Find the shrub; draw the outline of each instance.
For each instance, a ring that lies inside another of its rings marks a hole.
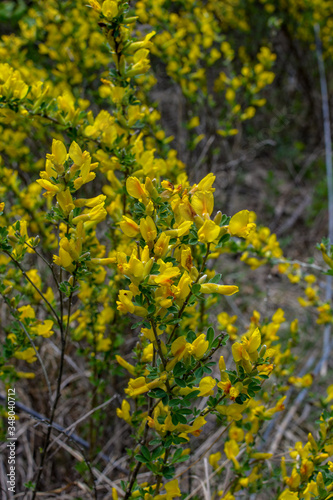
[[[328,300],[321,297],[319,273],[332,274],[333,262],[331,243],[324,239],[320,247],[325,265],[290,261],[285,257],[275,234],[257,223],[255,213],[244,209],[231,216],[215,210],[215,175],[209,172],[196,183],[190,182],[184,165],[179,159],[159,121],[160,116],[150,92],[155,79],[150,70],[150,56],[181,89],[189,108],[185,119],[190,151],[195,152],[203,136],[199,132],[204,113],[210,115],[204,131],[223,138],[237,134],[239,124],[252,118],[265,101],[260,92],[274,80],[272,68],[276,56],[263,44],[253,59],[241,48],[238,59],[225,33],[235,27],[237,7],[245,8],[241,2],[229,7],[219,2],[138,2],[132,8],[124,1],[68,1],[32,2],[32,8],[7,2],[0,12],[18,16],[19,33],[2,36],[0,86],[2,140],[0,224],[0,292],[3,302],[1,377],[7,389],[16,387],[23,400],[25,393],[39,404],[35,410],[17,402],[17,408],[39,420],[43,432],[36,436],[31,467],[26,475],[20,471],[19,488],[34,498],[45,489],[50,496],[68,490],[71,497],[97,498],[112,486],[112,497],[169,500],[176,497],[204,496],[231,500],[241,495],[285,499],[330,498],[333,484],[332,385],[316,394],[309,391],[327,365],[332,311]],[[232,271],[242,266],[248,279],[254,269],[274,270],[287,288],[288,280],[305,290],[298,302],[310,312],[296,319],[296,304],[289,319],[281,307],[267,314],[244,307],[240,275]],[[306,399],[315,407],[310,418],[318,420],[304,442],[296,441],[292,450],[276,454],[280,440],[298,406]],[[304,329],[317,333],[324,324],[325,351],[299,369],[297,358]],[[102,471],[101,460],[108,459],[103,448],[115,428],[118,433],[123,420],[127,430],[123,443],[116,444],[120,453],[128,459],[120,465],[111,460],[113,471]],[[202,475],[200,488],[187,483],[196,466]],[[64,465],[58,472],[53,444],[61,445]],[[286,415],[275,437],[272,430],[281,411]],[[17,459],[22,466],[28,459],[19,447]],[[65,400],[76,407],[64,415]],[[248,32],[245,10],[241,31]],[[75,472],[67,452],[77,461]],[[273,4],[265,3],[266,12],[271,13]],[[238,311],[230,315],[229,303]]]

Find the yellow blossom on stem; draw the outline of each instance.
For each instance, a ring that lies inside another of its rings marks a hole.
[[[222,456],[221,452],[216,452],[218,453],[211,454],[209,457],[209,463],[213,468],[215,470],[217,469],[219,465],[218,462],[221,458]]]
[[[153,243],[156,238],[157,234],[157,232],[155,224],[153,220],[150,216],[147,216],[146,219],[141,219],[140,222],[140,231],[143,238],[147,243],[150,249],[153,247]]]
[[[68,216],[71,211],[75,208],[71,194],[69,189],[67,188],[66,190],[59,193],[56,196],[57,201],[60,207],[66,216]]]
[[[236,441],[232,439],[228,441],[227,440],[224,446],[224,451],[226,455],[227,458],[232,461],[236,470],[240,468],[240,465],[236,458],[239,452],[239,447]]]
[[[110,0],[105,0],[102,5],[102,12],[105,17],[109,20],[111,20],[118,15],[118,6],[116,1]]]
[[[121,222],[119,223],[120,227],[126,236],[135,238],[140,232],[140,229],[138,225],[130,218],[126,216],[123,216]]]
[[[238,292],[239,290],[238,286],[228,285],[221,285],[210,283],[206,283],[208,284],[202,284],[200,288],[200,292],[203,293],[217,293],[223,295],[229,296],[234,294]]]
[[[37,359],[34,348],[33,347],[29,347],[23,351],[18,351],[14,353],[15,358],[26,361],[29,363],[32,363],[36,361]]]
[[[197,215],[199,215],[206,219],[209,219],[214,207],[214,197],[212,192],[208,191],[197,191],[193,196],[191,200],[191,205],[195,211]]]
[[[52,329],[54,322],[51,320],[45,320],[44,322],[37,325],[32,328],[32,332],[39,336],[41,336],[45,338],[48,338],[54,334],[53,330]]]
[[[53,138],[52,147],[52,154],[47,154],[46,157],[51,161],[55,168],[58,173],[63,173],[64,169],[63,165],[67,158],[67,151],[65,146],[61,141],[54,139]]]
[[[141,201],[145,204],[149,203],[148,202],[148,193],[145,188],[143,184],[135,177],[128,177],[127,181],[126,182],[126,188],[129,195]]]
[[[258,349],[261,343],[261,335],[258,327],[251,335],[249,339],[243,336],[242,343],[236,342],[232,345],[232,352],[235,363],[241,364],[248,373],[252,370],[252,364],[257,360],[258,356]]]
[[[130,373],[133,375],[135,375],[135,367],[129,363],[119,355],[116,355],[116,359],[118,363],[119,364],[124,368]]]
[[[130,424],[131,422],[130,409],[130,405],[127,400],[124,399],[122,402],[121,409],[119,408],[118,407],[116,411],[118,417],[121,418]]]
[[[207,376],[207,377],[202,378],[199,384],[199,388],[200,392],[197,396],[204,397],[215,394],[214,393],[213,388],[215,387],[216,383],[215,378],[214,380],[211,376]]]
[[[217,225],[214,221],[210,220],[205,220],[204,224],[201,227],[198,232],[198,238],[200,242],[205,243],[211,243],[219,237],[220,231],[220,226]]]
[[[256,227],[256,223],[250,222],[250,213],[248,210],[244,210],[237,213],[230,219],[229,226],[229,232],[231,236],[236,236],[246,238],[249,234]]]

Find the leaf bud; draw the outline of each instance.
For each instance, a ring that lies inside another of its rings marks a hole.
[[[136,22],[136,21],[138,18],[138,16],[134,16],[130,17],[124,18],[124,22],[126,23],[130,23],[128,24],[132,23]]]
[[[266,352],[267,346],[265,345],[263,345],[260,351],[259,355],[260,357],[264,357]]]
[[[10,284],[9,287],[8,285],[2,293],[3,296],[4,294],[4,296],[9,294],[13,288],[12,284],[11,286]]]
[[[201,284],[205,282],[207,278],[207,274],[204,274],[198,281],[199,284]]]

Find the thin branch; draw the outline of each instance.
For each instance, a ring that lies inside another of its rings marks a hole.
[[[323,125],[324,129],[325,149],[326,172],[327,178],[328,204],[328,236],[331,246],[333,243],[333,178],[332,155],[331,133],[329,103],[328,93],[324,62],[323,58],[319,24],[315,23],[314,27],[316,46],[316,52],[320,78],[320,82],[322,101]],[[330,352],[331,336],[331,324],[325,327],[323,339],[322,370],[323,376],[327,371],[327,365],[328,353]],[[332,297],[332,276],[326,275],[326,300],[331,303]]]
[[[53,307],[44,295],[29,277],[20,264],[11,254],[10,252],[4,251],[4,252],[14,263],[20,270],[23,275],[28,282],[29,280],[29,282],[49,308],[54,316],[60,328],[61,331],[62,329],[62,324],[60,319],[58,315]]]

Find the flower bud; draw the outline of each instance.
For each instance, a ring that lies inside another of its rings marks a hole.
[[[219,225],[222,219],[222,212],[220,211],[218,211],[215,216],[213,220],[214,220],[215,223]]]
[[[260,351],[259,355],[260,357],[264,357],[266,352],[267,346],[265,345],[263,345]]]

